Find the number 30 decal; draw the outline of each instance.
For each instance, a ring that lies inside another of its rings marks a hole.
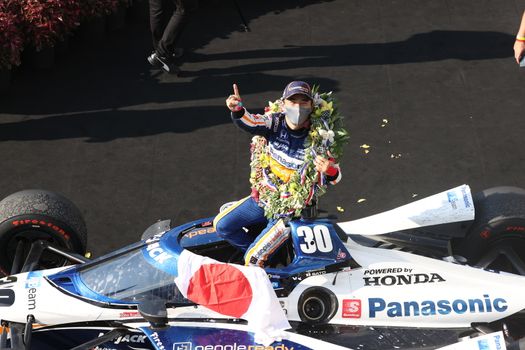
[[[331,239],[330,233],[327,227],[322,225],[317,225],[312,228],[308,226],[301,226],[297,228],[297,235],[300,237],[304,237],[304,243],[301,243],[300,246],[301,251],[307,254],[312,254],[318,251],[324,253],[332,251],[333,245]]]

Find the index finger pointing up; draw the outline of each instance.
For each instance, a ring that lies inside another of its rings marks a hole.
[[[235,96],[239,98],[240,98],[239,90],[237,85],[235,84],[233,84],[233,91]]]

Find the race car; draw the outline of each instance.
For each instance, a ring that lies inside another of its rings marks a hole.
[[[292,326],[285,334],[283,339],[265,347],[257,344],[253,331],[245,320],[221,314],[220,310],[202,306],[186,298],[174,280],[174,263],[186,250],[236,267],[243,255],[216,234],[210,217],[172,228],[170,220],[159,221],[144,231],[140,241],[93,260],[83,258],[87,237],[81,214],[72,203],[58,194],[39,190],[20,191],[0,201],[0,267],[5,276],[0,281],[0,318],[4,327],[0,340],[0,348],[71,349],[310,349],[345,349],[434,348],[455,342],[461,337],[502,330],[508,343],[522,338],[525,283],[523,276],[523,245],[525,190],[503,187],[487,190],[472,198],[469,186],[463,185],[441,193],[377,215],[336,225],[330,220],[311,215],[290,222],[290,239],[265,270],[274,291]],[[247,234],[256,234],[258,227],[246,227]]]

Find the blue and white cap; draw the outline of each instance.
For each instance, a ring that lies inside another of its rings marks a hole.
[[[307,96],[309,99],[313,100],[311,88],[309,84],[303,81],[292,81],[284,89],[282,98],[283,100],[288,98],[292,96],[292,95],[299,94]]]

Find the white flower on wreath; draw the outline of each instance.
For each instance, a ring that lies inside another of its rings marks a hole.
[[[334,134],[333,130],[328,130],[320,129],[318,132],[324,141],[329,141],[327,142],[332,143],[334,142],[335,132]]]
[[[313,104],[315,107],[319,106],[322,102],[322,98],[320,97],[319,93],[315,93],[315,95],[313,97]]]

